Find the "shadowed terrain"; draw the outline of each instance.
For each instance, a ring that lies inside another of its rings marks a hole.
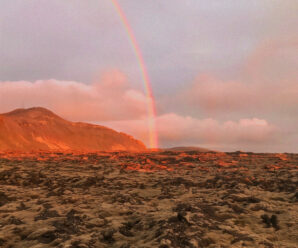
[[[298,154],[259,154],[238,152],[226,153],[188,151],[184,152],[164,151],[158,152],[130,153],[126,152],[68,153],[45,152],[37,153],[22,153],[8,152],[0,154],[0,246],[21,248],[38,247],[116,247],[122,248],[135,247],[269,247],[297,247],[298,239],[298,196],[297,185]]]
[[[113,151],[118,150],[141,151],[146,149],[143,143],[126,134],[117,132],[111,129],[102,126],[76,122],[67,121],[48,110],[40,107],[34,107],[36,108],[24,109],[18,109],[5,114],[0,114],[0,150],[16,150],[20,151],[41,150],[78,150],[83,151],[106,150]]]

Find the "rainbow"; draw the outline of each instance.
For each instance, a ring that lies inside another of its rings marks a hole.
[[[129,40],[140,67],[143,83],[144,81],[145,91],[148,99],[147,103],[148,119],[149,141],[150,148],[158,148],[158,136],[156,128],[156,124],[155,120],[156,116],[156,112],[155,103],[153,95],[149,76],[146,67],[141,51],[133,31],[124,12],[119,4],[117,0],[111,0],[111,1],[115,8],[117,12],[126,31]]]

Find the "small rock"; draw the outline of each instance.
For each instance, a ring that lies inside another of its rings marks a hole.
[[[272,215],[270,221],[272,225],[276,230],[280,229],[278,225],[278,220],[276,215]]]
[[[9,202],[10,199],[9,198],[4,192],[0,192],[0,207],[4,205]]]
[[[267,228],[269,228],[271,226],[271,222],[269,216],[266,214],[262,215],[261,217],[263,221],[263,223],[265,223]]]
[[[163,239],[160,241],[160,245],[159,248],[164,248],[171,247],[171,242],[172,244],[171,240],[167,239]]]
[[[41,243],[46,244],[50,243],[57,238],[56,235],[55,230],[53,229],[46,228],[42,228],[28,235],[27,239],[32,240],[37,240]]]
[[[105,230],[104,230],[101,232],[102,236],[102,240],[106,242],[111,243],[115,241],[113,237],[113,236],[115,232],[115,230],[113,229],[107,229]]]
[[[24,222],[17,218],[13,216],[11,216],[8,221],[10,225],[11,224],[18,225],[24,224]]]

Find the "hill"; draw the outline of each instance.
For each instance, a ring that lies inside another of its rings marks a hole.
[[[0,114],[0,150],[16,150],[21,151],[44,150],[68,150],[91,151],[114,151],[118,150],[137,151],[141,151],[147,149],[143,143],[124,133],[120,133],[104,126],[97,125],[78,122],[73,122],[65,120],[47,109],[39,107],[25,109],[17,109],[8,113]]]

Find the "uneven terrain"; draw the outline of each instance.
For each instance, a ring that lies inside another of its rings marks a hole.
[[[298,154],[259,154],[239,152],[231,153],[162,151],[164,152],[132,153],[123,152],[103,153],[70,153],[47,152],[21,154],[12,152],[0,154],[0,247],[14,247],[18,248],[35,247],[120,247],[124,248],[133,247],[262,247],[298,247],[298,193],[297,189],[298,171]]]

